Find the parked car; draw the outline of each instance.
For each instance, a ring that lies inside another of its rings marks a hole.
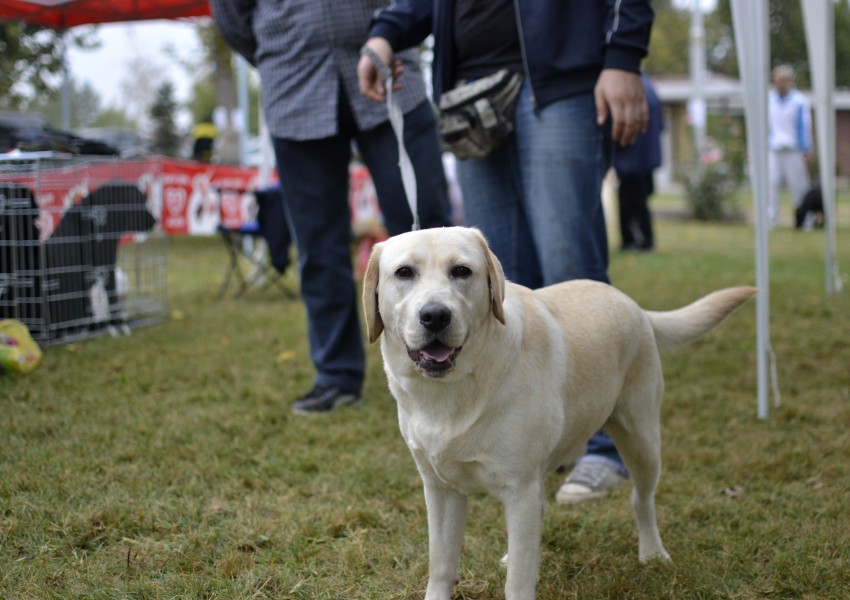
[[[149,151],[147,143],[141,135],[134,130],[127,128],[105,127],[93,127],[76,131],[78,135],[88,139],[101,141],[117,149],[122,157],[127,158],[133,158],[147,155]]]
[[[116,148],[101,141],[78,136],[73,133],[52,128],[46,120],[41,115],[17,112],[0,112],[0,154],[17,149],[23,151],[50,151],[81,155],[101,155],[116,156],[120,154]]]

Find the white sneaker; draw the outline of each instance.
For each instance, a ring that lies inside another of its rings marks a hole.
[[[560,504],[571,504],[598,499],[607,495],[612,488],[626,481],[627,478],[620,474],[615,467],[603,460],[584,460],[579,462],[566,479],[556,494],[555,501]]]

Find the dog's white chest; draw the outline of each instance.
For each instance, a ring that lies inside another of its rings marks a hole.
[[[423,476],[433,476],[443,484],[465,494],[486,493],[499,486],[500,478],[487,466],[488,462],[486,453],[471,449],[468,444],[448,435],[445,428],[435,428],[421,423],[411,426],[400,418],[402,434]]]
[[[482,462],[475,460],[461,460],[447,459],[440,455],[429,454],[420,450],[412,450],[414,459],[420,467],[420,472],[424,470],[433,474],[439,481],[457,491],[464,494],[492,493],[496,480],[492,473],[488,477],[488,470]]]

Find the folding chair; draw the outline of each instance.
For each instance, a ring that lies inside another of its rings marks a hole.
[[[218,225],[218,232],[227,249],[229,261],[218,294],[219,299],[225,295],[232,280],[236,279],[237,285],[234,297],[239,297],[256,284],[262,284],[263,289],[273,286],[277,287],[285,296],[291,298],[296,295],[284,284],[283,277],[289,265],[289,254],[292,243],[279,186],[255,191],[257,207],[257,217],[255,222],[247,223],[238,228],[229,228],[223,225]],[[253,270],[246,274],[245,267]]]

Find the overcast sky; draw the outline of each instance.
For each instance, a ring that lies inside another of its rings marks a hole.
[[[191,59],[198,51],[199,43],[191,22],[159,20],[124,24],[106,24],[99,26],[97,37],[101,40],[101,46],[98,50],[84,51],[77,49],[68,49],[69,67],[75,81],[88,83],[100,94],[104,106],[119,106],[124,99],[121,90],[123,82],[132,81],[133,73],[130,67],[132,60],[142,58],[163,70],[175,86],[177,99],[181,101],[187,101],[191,86],[190,78],[185,70],[171,58],[168,47],[180,58]]]

